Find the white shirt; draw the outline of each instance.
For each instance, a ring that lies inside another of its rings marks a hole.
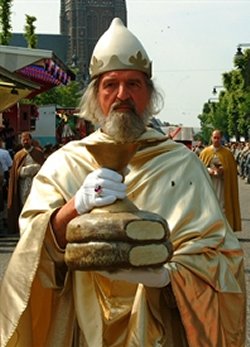
[[[0,149],[0,161],[4,172],[8,171],[12,165],[13,162],[11,157],[8,151],[8,150],[1,148]]]

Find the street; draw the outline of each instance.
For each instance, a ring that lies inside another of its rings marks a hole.
[[[245,257],[245,270],[247,290],[248,295],[247,314],[247,326],[246,347],[250,347],[250,184],[246,184],[246,182],[239,178],[239,184],[240,200],[242,223],[242,231],[236,233],[244,251]],[[14,236],[9,236],[7,237],[3,228],[2,224],[0,224],[0,281],[2,277],[7,265],[18,238]]]
[[[250,184],[246,184],[244,180],[240,179],[239,180],[240,204],[241,208],[242,228],[243,229],[241,232],[237,232],[237,236],[240,241],[242,247],[244,251],[245,259],[245,272],[247,291],[248,294],[247,299],[247,330],[246,343],[246,347],[250,347]]]

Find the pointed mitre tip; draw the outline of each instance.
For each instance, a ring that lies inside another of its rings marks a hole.
[[[112,27],[115,26],[123,26],[124,27],[125,26],[123,22],[119,17],[115,17],[112,21],[110,26]]]

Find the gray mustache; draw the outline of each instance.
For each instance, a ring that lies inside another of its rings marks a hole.
[[[134,112],[135,110],[134,103],[132,101],[128,100],[129,101],[119,101],[115,102],[112,106],[112,110],[116,110],[116,108],[119,108],[121,106],[126,106],[130,107]]]

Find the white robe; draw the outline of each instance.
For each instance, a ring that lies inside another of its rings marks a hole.
[[[196,155],[184,146],[169,140],[154,144],[155,139],[161,140],[163,136],[153,130],[149,130],[139,139],[146,143],[135,155],[129,163],[130,172],[126,177],[128,197],[141,209],[157,213],[164,217],[169,225],[174,251],[171,261],[165,264],[170,274],[172,288],[179,310],[169,308],[167,288],[157,289],[131,285],[118,281],[112,282],[92,272],[68,272],[63,261],[64,252],[55,246],[49,226],[50,217],[53,212],[71,198],[79,188],[87,174],[96,167],[96,162],[85,147],[85,143],[110,142],[113,141],[99,131],[80,141],[71,142],[50,156],[34,180],[31,192],[27,201],[20,220],[20,226],[22,235],[8,267],[1,287],[0,304],[0,346],[37,347],[71,347],[76,314],[85,339],[84,346],[113,347],[186,346],[180,330],[183,324],[188,345],[194,347],[243,347],[245,338],[245,325],[246,303],[243,261],[243,254],[238,241],[225,219],[220,209],[207,171]]]

